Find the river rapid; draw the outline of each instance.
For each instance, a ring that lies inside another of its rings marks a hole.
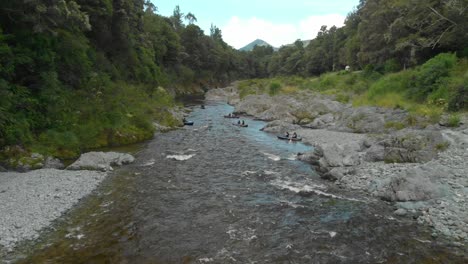
[[[234,108],[223,103],[205,102],[206,110],[197,106],[187,119],[195,122],[195,126],[157,135],[136,154],[137,162],[113,172],[95,193],[48,230],[39,243],[24,246],[11,260],[22,263],[123,263],[467,263],[466,250],[440,238],[433,240],[430,229],[417,225],[415,220],[393,216],[394,206],[359,193],[346,191],[331,183],[321,180],[307,164],[294,160],[295,153],[312,150],[310,146],[277,140],[275,136],[259,131],[266,123],[245,118],[249,128],[240,128],[231,124],[238,120],[222,118]]]

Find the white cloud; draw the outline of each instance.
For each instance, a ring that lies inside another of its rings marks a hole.
[[[293,43],[296,39],[301,39],[305,40],[315,38],[322,25],[327,25],[329,29],[333,25],[340,27],[344,25],[345,16],[334,14],[329,15],[315,16],[311,16],[304,19],[295,24],[281,23],[276,23],[254,17],[248,19],[244,19],[234,16],[221,28],[224,40],[233,47],[240,48],[246,45],[256,39],[261,39],[276,47],[280,47],[282,45]]]

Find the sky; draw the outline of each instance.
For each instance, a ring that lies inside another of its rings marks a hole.
[[[190,12],[198,18],[196,24],[209,35],[210,24],[214,24],[221,29],[224,41],[235,48],[240,48],[259,38],[276,47],[292,43],[298,39],[306,40],[315,38],[322,25],[342,27],[346,16],[358,4],[360,0],[150,0],[157,6],[159,15],[171,16],[175,6],[179,5],[183,14]]]

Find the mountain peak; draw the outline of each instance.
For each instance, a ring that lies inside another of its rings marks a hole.
[[[239,49],[241,51],[251,51],[253,50],[255,46],[269,46],[273,47],[273,46],[265,41],[260,39],[257,39],[247,45]]]

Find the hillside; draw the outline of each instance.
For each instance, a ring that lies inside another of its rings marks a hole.
[[[277,49],[270,44],[265,41],[260,39],[257,39],[238,50],[243,51],[251,51],[253,50],[255,46],[270,46],[274,48],[275,50]]]

